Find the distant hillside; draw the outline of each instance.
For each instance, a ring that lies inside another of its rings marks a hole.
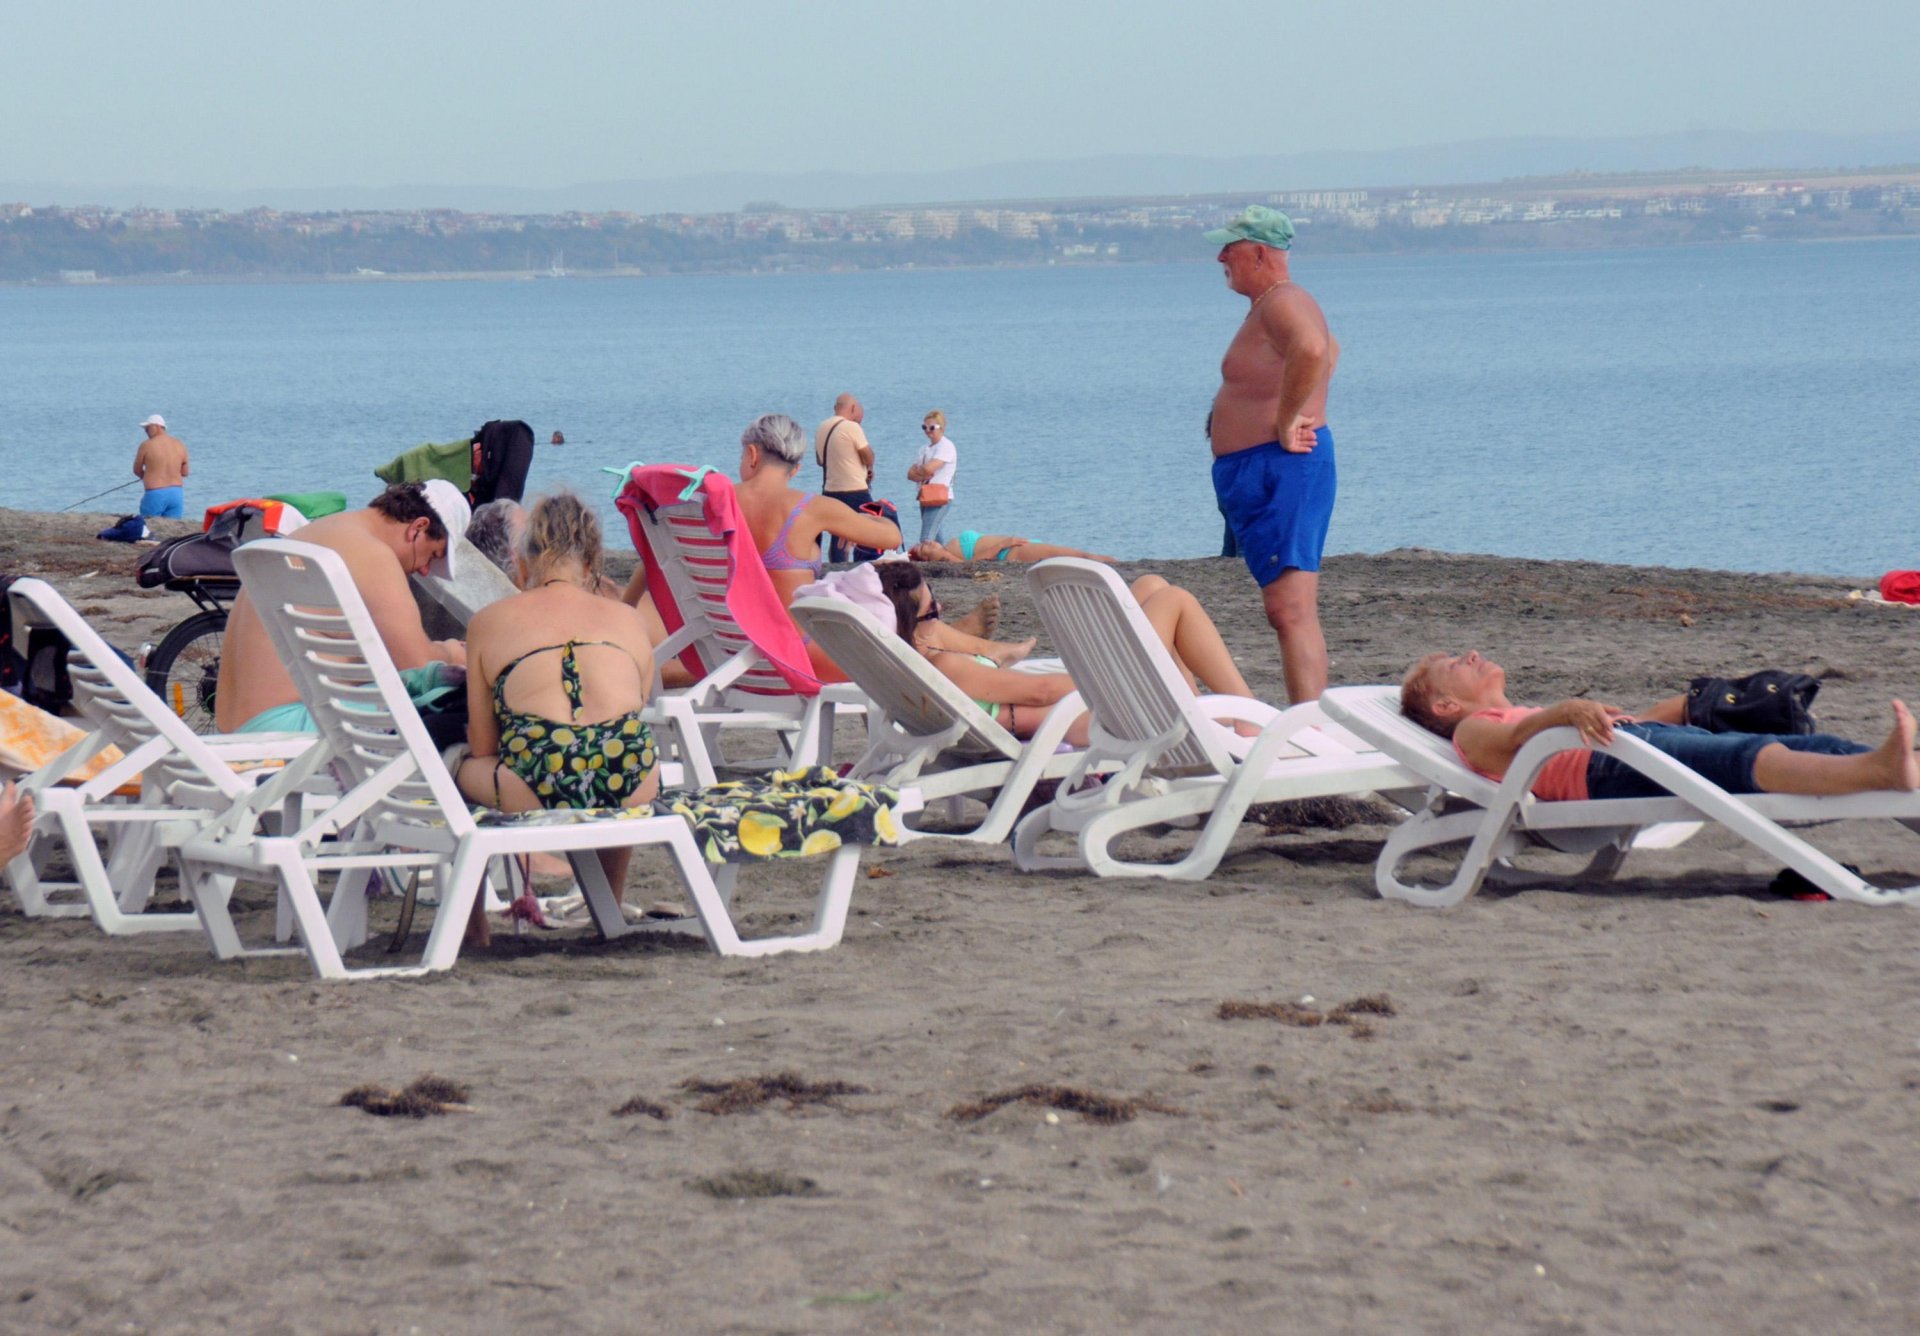
[[[548,189],[479,185],[268,187],[246,190],[198,189],[187,183],[0,182],[0,202],[239,209],[260,206],[294,210],[448,208],[481,213],[550,214],[570,211],[715,212],[738,210],[747,201],[772,200],[792,207],[824,209],[912,203],[1171,195],[1356,187],[1396,187],[1494,181],[1572,173],[1666,172],[1694,168],[1790,174],[1796,170],[1920,163],[1920,130],[1869,134],[1710,131],[1605,139],[1513,137],[1369,152],[1311,151],[1237,158],[1155,155],[1006,163],[943,171],[879,173],[729,173],[591,183]]]

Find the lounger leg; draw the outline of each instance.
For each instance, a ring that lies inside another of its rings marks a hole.
[[[28,849],[6,866],[6,880],[26,917],[86,917],[90,911],[85,902],[53,897],[81,891],[78,883],[48,882],[43,877],[44,865],[53,843],[58,836],[58,825],[42,801]]]
[[[96,924],[106,934],[117,936],[190,928],[195,925],[195,916],[189,913],[139,914],[124,911],[114,893],[107,864],[101,859],[99,849],[77,804],[60,804],[53,813]]]
[[[121,823],[106,864],[107,885],[117,888],[116,901],[120,910],[129,915],[137,915],[151,900],[157,875],[163,860],[163,845],[159,822],[129,822]]]

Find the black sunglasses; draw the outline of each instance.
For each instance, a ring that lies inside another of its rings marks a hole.
[[[923,432],[931,433],[938,428],[938,424],[928,423],[924,423],[922,427]]]

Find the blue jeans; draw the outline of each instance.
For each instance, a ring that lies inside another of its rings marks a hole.
[[[944,541],[945,524],[953,507],[951,502],[934,508],[920,507],[920,519],[919,542]]]
[[[1833,755],[1855,755],[1873,750],[1865,745],[1830,735],[1715,733],[1693,726],[1646,723],[1615,724],[1615,729],[1641,739],[1728,792],[1746,794],[1760,792],[1753,779],[1754,760],[1764,747],[1777,743],[1796,751]],[[1587,772],[1588,795],[1594,799],[1629,798],[1667,796],[1667,791],[1619,760],[1596,752],[1589,762]]]

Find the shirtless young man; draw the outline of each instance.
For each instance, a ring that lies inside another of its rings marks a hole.
[[[464,667],[466,650],[460,640],[429,641],[407,578],[413,574],[454,575],[450,536],[464,534],[471,516],[466,499],[451,483],[437,480],[392,485],[365,509],[330,514],[299,529],[298,540],[330,549],[340,555],[397,669],[404,673],[436,660]],[[221,731],[311,731],[312,724],[299,702],[298,690],[279,659],[248,594],[243,590],[229,614],[216,693],[216,720]]]
[[[1328,655],[1317,612],[1318,572],[1336,491],[1334,444],[1325,420],[1328,391],[1339,350],[1317,301],[1289,278],[1288,255],[1295,229],[1285,214],[1255,204],[1225,228],[1205,233],[1206,241],[1218,246],[1228,288],[1250,300],[1250,310],[1222,360],[1222,385],[1213,404],[1210,433],[1215,493],[1242,555],[1261,590],[1266,616],[1278,635],[1289,698],[1294,703],[1318,698],[1328,682]]]
[[[143,481],[145,490],[139,512],[142,517],[184,518],[184,484],[189,471],[188,451],[182,442],[168,433],[164,417],[154,413],[142,423],[145,439],[137,450],[132,473]]]

